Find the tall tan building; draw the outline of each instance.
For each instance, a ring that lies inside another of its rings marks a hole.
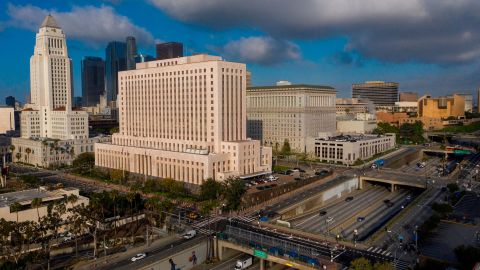
[[[454,117],[456,118],[465,116],[465,100],[463,96],[456,94],[452,96],[442,97],[432,97],[428,95],[421,97],[418,102],[418,113],[419,117],[436,118],[445,118]]]
[[[223,61],[219,56],[196,55],[187,57],[138,63],[135,70],[119,72],[119,95],[117,100],[119,108],[119,132],[113,135],[111,144],[103,143],[96,144],[96,166],[129,171],[135,173],[164,178],[169,178],[194,184],[200,184],[207,178],[223,180],[229,177],[271,172],[271,148],[261,147],[259,141],[248,139],[246,135],[246,64]]]
[[[333,134],[336,130],[336,110],[335,106],[336,96],[336,92],[333,87],[326,86],[304,85],[293,85],[283,82],[279,85],[273,86],[251,87],[247,89],[247,98],[248,136],[260,140],[263,145],[271,146],[275,149],[280,150],[283,145],[285,140],[288,140],[292,149],[297,152],[308,152],[307,145],[309,140],[317,137],[321,134]]]

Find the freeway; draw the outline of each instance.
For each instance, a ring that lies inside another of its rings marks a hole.
[[[206,239],[206,236],[201,235],[189,240],[185,239],[179,239],[171,243],[150,250],[146,250],[147,257],[144,259],[135,262],[131,262],[130,257],[108,264],[108,263],[99,268],[105,270],[113,269],[120,270],[124,270],[139,269],[166,258],[174,254],[203,241]]]

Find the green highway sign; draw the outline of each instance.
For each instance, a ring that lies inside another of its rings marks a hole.
[[[267,257],[267,256],[266,252],[259,250],[254,249],[253,255],[256,257],[263,258],[261,259],[266,259]]]
[[[467,150],[454,150],[454,154],[467,155],[471,153],[471,151]]]

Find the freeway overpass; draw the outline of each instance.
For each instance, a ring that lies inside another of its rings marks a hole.
[[[365,181],[374,182],[386,183],[391,185],[391,190],[392,192],[396,190],[396,186],[400,185],[425,189],[426,188],[428,179],[415,174],[409,174],[392,171],[386,170],[372,170],[367,172],[363,175],[359,177],[359,189],[362,189]]]

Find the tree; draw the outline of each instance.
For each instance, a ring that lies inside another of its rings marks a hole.
[[[454,193],[459,190],[459,188],[457,184],[455,183],[449,183],[451,184],[447,184],[447,187],[450,192],[450,193]]]
[[[241,201],[242,197],[246,191],[244,182],[242,180],[235,178],[228,178],[224,183],[224,195],[226,200],[226,204],[225,208],[228,210],[238,210],[241,204]]]
[[[22,210],[22,207],[20,203],[16,202],[14,202],[14,203],[10,205],[10,208],[11,212],[16,212],[16,222],[18,223],[19,218],[18,213],[18,212]]]
[[[291,149],[288,139],[285,139],[281,150],[282,155],[290,155],[291,153]]]
[[[208,200],[214,200],[218,198],[221,195],[222,191],[222,185],[221,183],[216,181],[211,178],[209,178],[205,181],[204,181],[200,187],[200,199],[205,201]]]
[[[78,196],[74,194],[70,194],[67,198],[67,202],[71,204],[71,208],[73,209],[74,208],[74,204],[78,201]]]
[[[95,165],[95,157],[94,153],[90,152],[86,152],[86,153],[79,154],[76,158],[72,163],[72,166],[76,168],[88,170],[91,170]]]
[[[29,156],[32,151],[31,149],[27,147],[25,150],[26,154],[26,162],[29,163]]]
[[[35,208],[36,208],[38,220],[39,223],[40,221],[39,208],[42,204],[42,198],[34,198],[31,203],[31,206]]]
[[[424,133],[423,124],[421,121],[417,121],[414,123],[405,123],[401,125],[399,131],[399,135],[400,139],[403,139],[403,141],[410,141],[417,144],[419,143],[423,143],[425,139],[424,139],[423,135]]]
[[[17,162],[19,162],[22,156],[20,152],[16,153],[15,157],[17,158]]]
[[[377,262],[373,265],[373,269],[376,270],[394,270],[394,269],[393,265],[389,262]]]
[[[378,123],[376,128],[373,131],[374,134],[380,134],[393,133],[397,134],[399,133],[399,129],[397,127],[385,122],[382,122]]]
[[[349,269],[352,270],[372,270],[374,269],[371,263],[368,259],[362,257],[354,260],[350,263],[350,265]]]
[[[115,183],[120,183],[120,185],[123,181],[123,172],[121,170],[113,169],[110,174],[110,180]]]
[[[114,189],[109,194],[113,204],[114,225],[114,240],[116,243],[117,235],[117,223],[116,225],[117,217],[117,198],[119,197],[119,193],[118,191]]]

